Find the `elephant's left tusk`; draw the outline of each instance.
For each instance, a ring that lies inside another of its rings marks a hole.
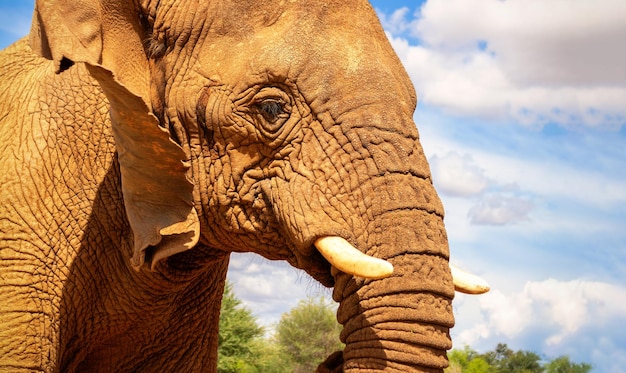
[[[390,276],[393,272],[393,265],[387,261],[369,256],[361,252],[344,239],[337,236],[328,236],[317,239],[314,244],[320,253],[334,266],[338,269],[344,272],[352,275],[369,279],[380,279]]]
[[[466,272],[452,265],[450,265],[454,286],[456,291],[463,293],[470,294],[482,294],[488,292],[490,288],[489,284],[483,279],[475,275]]]

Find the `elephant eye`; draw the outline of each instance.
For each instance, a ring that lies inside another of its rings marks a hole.
[[[287,123],[291,115],[292,108],[291,104],[292,100],[285,90],[279,87],[269,86],[256,91],[250,99],[250,103],[245,106],[257,128],[265,138],[274,138],[283,130],[283,126]]]
[[[278,100],[274,99],[266,99],[261,102],[257,104],[257,108],[266,120],[273,123],[283,114],[286,112],[284,108],[283,103]]]

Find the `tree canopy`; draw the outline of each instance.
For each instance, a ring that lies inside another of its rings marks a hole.
[[[265,329],[258,324],[257,320],[249,309],[243,307],[242,303],[234,294],[232,284],[227,283],[224,292],[221,308],[218,343],[218,373],[277,373],[288,372],[281,368],[281,360],[278,348],[275,344],[269,343],[265,337]]]
[[[571,362],[568,356],[561,356],[549,362],[546,366],[545,373],[587,373],[592,370],[592,365],[587,363],[575,363]]]
[[[294,372],[313,372],[319,364],[335,351],[343,349],[343,345],[339,340],[339,336],[342,326],[337,323],[333,306],[321,297],[316,299],[310,298],[299,302],[298,306],[282,316],[276,328],[276,341],[280,347],[281,352],[286,355],[291,363]]]
[[[456,349],[449,352],[448,354],[450,365],[445,371],[447,373],[559,373],[587,373],[591,370],[592,366],[586,363],[575,363],[571,362],[568,356],[561,356],[553,360],[545,362],[539,355],[533,352],[521,350],[517,351],[513,351],[505,344],[499,343],[494,350],[481,354],[473,350],[468,345],[461,350]]]
[[[282,315],[273,336],[265,336],[265,329],[260,326],[251,311],[243,306],[241,301],[234,294],[232,284],[226,283],[221,309],[218,354],[218,373],[286,373],[311,372],[334,351],[344,348],[339,341],[341,326],[337,323],[333,306],[323,298],[302,300],[295,308]]]

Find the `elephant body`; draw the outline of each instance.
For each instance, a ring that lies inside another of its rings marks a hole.
[[[120,175],[106,97],[83,64],[56,75],[53,62],[35,57],[24,39],[3,52],[2,107],[20,105],[18,122],[5,116],[0,122],[4,136],[2,140],[2,217],[0,235],[0,282],[0,371],[14,372],[39,370],[46,371],[203,371],[215,361],[220,298],[228,265],[228,256],[224,254],[194,274],[197,278],[186,280],[184,273],[164,273],[159,276],[143,276],[128,265],[133,234],[126,217],[120,186]],[[195,347],[197,359],[184,358]],[[30,71],[24,71],[23,64],[29,65]],[[181,337],[190,343],[180,344]]]
[[[20,41],[0,53],[0,183],[0,372],[216,371],[219,310],[230,253],[250,251],[301,268],[325,286],[333,286],[346,349],[320,366],[319,371],[441,371],[447,364],[454,292],[441,202],[437,197],[413,121],[415,94],[406,73],[390,47],[371,7],[365,2],[204,2],[183,1],[37,0],[30,40]],[[367,255],[391,262],[394,273],[386,278],[366,278],[337,269],[316,248],[315,241],[324,236],[342,237]]]

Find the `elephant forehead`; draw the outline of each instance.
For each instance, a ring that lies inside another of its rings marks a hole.
[[[362,6],[355,11],[338,14],[326,14],[324,19],[317,11],[310,14],[298,9],[286,9],[280,17],[271,24],[260,24],[244,28],[252,32],[223,35],[208,35],[208,48],[201,48],[199,59],[206,75],[219,81],[245,86],[256,81],[269,80],[273,78],[295,80],[304,95],[314,95],[317,100],[335,100],[343,94],[348,93],[355,106],[371,105],[372,101],[406,101],[407,107],[414,106],[415,96],[407,74],[390,46],[373,10]]]

